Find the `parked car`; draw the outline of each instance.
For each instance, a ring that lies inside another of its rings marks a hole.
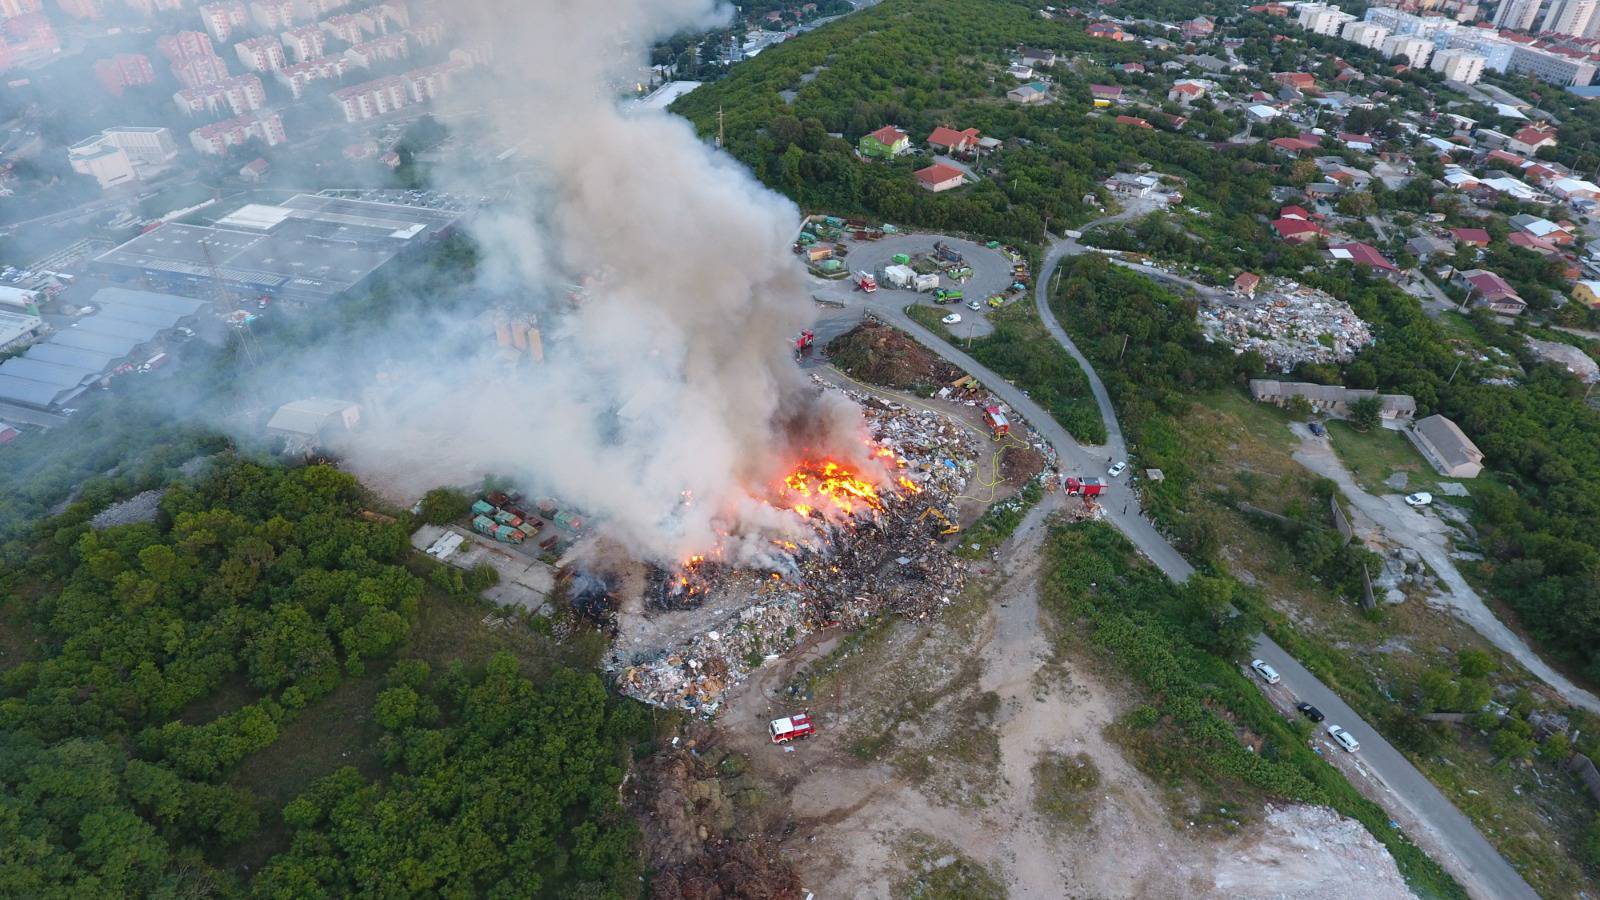
[[[981,303],[975,299],[968,302],[966,305],[969,310],[976,311],[980,311],[982,307]]]
[[[1296,704],[1296,709],[1312,722],[1322,722],[1325,717],[1323,713],[1314,706],[1305,702],[1300,702]]]
[[[1327,729],[1328,734],[1346,751],[1352,753],[1357,752],[1360,746],[1358,741],[1349,733],[1336,724],[1328,724]]]
[[[1326,436],[1326,429],[1322,423],[1313,421],[1308,423],[1308,427],[1312,434],[1316,436]]]
[[[1407,505],[1416,508],[1427,506],[1431,504],[1433,499],[1431,493],[1425,492],[1417,492],[1406,496],[1404,500]]]
[[[1251,662],[1251,666],[1263,680],[1269,684],[1278,684],[1281,680],[1281,678],[1274,668],[1261,659],[1256,659]]]
[[[962,320],[960,313],[952,313],[945,316],[941,319],[941,322],[946,325],[950,325],[959,324]]]
[[[1114,478],[1120,476],[1127,468],[1127,463],[1119,461],[1109,467],[1108,471],[1108,475]]]

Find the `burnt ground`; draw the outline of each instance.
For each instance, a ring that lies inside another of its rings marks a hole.
[[[896,328],[869,318],[828,343],[826,351],[832,363],[853,378],[870,384],[927,396],[963,378],[965,374],[957,367],[939,357]]]

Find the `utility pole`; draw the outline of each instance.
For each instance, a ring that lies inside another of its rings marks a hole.
[[[1119,352],[1118,362],[1120,363],[1126,350],[1129,341],[1130,335],[1125,335],[1124,342],[1120,351]]]
[[[1453,370],[1451,375],[1447,380],[1447,386],[1451,384],[1453,380],[1463,363],[1463,360],[1459,360]]]
[[[717,149],[722,149],[724,145],[724,117],[723,108],[720,104],[717,115],[718,129],[716,143]]]

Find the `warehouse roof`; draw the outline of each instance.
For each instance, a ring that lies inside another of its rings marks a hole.
[[[358,405],[346,400],[319,398],[309,398],[285,404],[276,411],[267,424],[267,429],[273,432],[306,436],[318,436],[334,417],[345,417],[348,410]]]

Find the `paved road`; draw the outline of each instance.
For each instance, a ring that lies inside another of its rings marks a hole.
[[[1392,802],[1386,807],[1399,819],[1394,806],[1402,807],[1429,835],[1419,835],[1420,841],[1476,898],[1537,898],[1537,894],[1465,817],[1429,780],[1329,689],[1263,633],[1254,644],[1255,654],[1273,664],[1295,696],[1309,701],[1351,732],[1361,744],[1360,767],[1373,775],[1378,789]],[[822,340],[849,329],[868,311],[901,329],[944,359],[966,370],[1028,420],[1055,447],[1064,471],[1103,472],[1107,449],[1084,447],[1020,390],[932,332],[911,320],[896,301],[866,296],[845,309],[824,316],[816,330]],[[1124,533],[1158,568],[1175,581],[1185,581],[1195,570],[1143,514],[1132,491],[1119,491],[1121,503],[1106,503],[1106,519]],[[1048,329],[1086,371],[1114,448],[1125,446],[1114,408],[1097,374],[1048,310],[1047,292],[1054,270],[1064,256],[1089,250],[1073,241],[1063,240],[1051,245],[1037,279],[1036,302]],[[1108,220],[1138,214],[1130,209]]]

